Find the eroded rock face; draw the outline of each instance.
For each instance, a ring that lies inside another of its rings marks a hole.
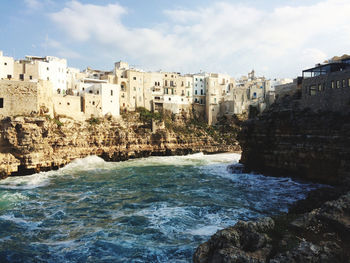
[[[279,176],[285,176],[298,177],[309,180],[330,184],[343,184],[345,181],[350,182],[350,112],[314,112],[310,110],[301,110],[295,105],[297,100],[286,100],[281,103],[276,105],[260,116],[255,119],[247,121],[243,126],[238,138],[242,149],[242,156],[241,161],[249,171],[253,170],[261,173]]]
[[[239,145],[227,145],[217,142],[206,133],[199,136],[192,134],[177,134],[168,130],[163,130],[153,133],[148,129],[143,129],[143,124],[136,121],[130,122],[104,120],[100,123],[78,122],[65,118],[57,120],[50,120],[43,117],[16,117],[2,120],[0,124],[0,173],[3,178],[9,175],[23,175],[57,168],[65,165],[77,158],[81,158],[91,155],[97,155],[108,161],[120,161],[138,157],[145,157],[153,155],[180,155],[198,152],[213,153],[217,152],[238,151]]]
[[[324,262],[328,263],[341,262],[349,262],[350,254],[348,248],[350,244],[349,232],[350,213],[350,191],[336,200],[326,202],[319,208],[303,214],[292,214],[284,215],[282,219],[278,217],[274,220],[270,218],[263,218],[256,222],[244,222],[240,221],[234,226],[219,231],[210,238],[210,240],[198,247],[194,255],[194,263],[221,262],[263,262],[278,263],[291,262],[295,263],[300,262]],[[300,205],[305,205],[301,201]]]
[[[265,262],[265,260],[270,253],[272,248],[270,244],[270,239],[266,233],[274,227],[274,221],[270,218],[264,218],[256,222],[246,222],[240,221],[234,226],[219,231],[211,237],[209,241],[199,246],[194,255],[194,263],[219,262]]]

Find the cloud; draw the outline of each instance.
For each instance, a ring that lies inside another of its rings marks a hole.
[[[81,54],[70,49],[64,46],[62,43],[52,39],[47,35],[46,34],[45,41],[41,46],[45,49],[50,49],[52,48],[56,50],[57,56],[70,59],[77,59],[82,58]]]
[[[40,8],[41,6],[40,2],[37,0],[24,0],[24,2],[29,9],[34,10]]]
[[[84,4],[77,1],[68,2],[63,10],[49,15],[53,22],[74,42],[93,46],[110,57],[117,55],[136,61],[150,68],[159,68],[171,70],[197,71],[201,69],[209,71],[221,71],[233,74],[240,72],[246,72],[254,67],[258,73],[263,72],[271,77],[280,76],[294,77],[306,66],[311,66],[327,57],[340,54],[350,46],[350,27],[348,21],[348,16],[350,9],[350,1],[344,0],[323,0],[315,4],[294,7],[284,6],[267,10],[261,10],[245,4],[236,4],[225,2],[214,2],[209,6],[192,9],[163,10],[168,19],[153,27],[129,27],[123,21],[123,17],[128,16],[128,9],[116,3],[103,6],[90,4]],[[113,58],[118,61],[118,56]]]

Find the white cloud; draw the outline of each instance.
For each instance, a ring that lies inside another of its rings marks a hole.
[[[49,48],[51,49],[52,48],[56,50],[57,54],[57,56],[64,57],[62,58],[75,59],[82,58],[82,57],[79,53],[72,50],[64,46],[62,43],[52,39],[47,35],[46,34],[45,41],[41,46],[45,49],[45,50]]]
[[[41,6],[40,2],[37,0],[24,0],[24,1],[28,8],[32,10],[40,8]]]
[[[93,45],[111,56],[116,54],[140,63],[149,68],[161,68],[167,70],[197,71],[201,69],[209,71],[225,71],[232,74],[247,71],[254,67],[258,72],[266,73],[269,77],[280,76],[294,77],[306,66],[310,66],[334,55],[341,55],[350,45],[350,27],[348,21],[348,15],[350,11],[350,0],[324,0],[315,4],[296,7],[285,6],[266,11],[245,5],[222,2],[215,2],[209,6],[190,10],[184,9],[163,11],[170,20],[162,22],[162,26],[157,25],[151,28],[129,27],[122,22],[122,17],[128,15],[128,10],[119,4],[111,4],[104,6],[85,4],[75,1],[69,2],[64,9],[50,15],[51,19],[62,29],[71,40],[79,43]],[[110,59],[119,60],[117,56]],[[105,61],[112,64],[114,61]]]

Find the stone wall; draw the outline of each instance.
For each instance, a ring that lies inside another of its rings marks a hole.
[[[45,114],[52,115],[53,110],[52,107],[52,87],[50,83],[46,81],[30,82],[32,81],[18,81],[0,80],[0,116],[5,117],[9,116],[22,115],[27,115],[40,113]]]
[[[68,95],[66,96],[60,95],[56,95],[52,97],[54,108],[55,115],[58,115],[70,117],[76,120],[84,121],[87,118],[81,110],[82,106],[81,96],[72,96]]]

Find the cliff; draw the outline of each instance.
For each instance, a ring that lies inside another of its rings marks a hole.
[[[297,101],[287,97],[281,104],[276,105],[257,118],[245,122],[239,135],[238,139],[242,148],[242,156],[241,161],[248,171],[254,171],[277,176],[286,176],[297,177],[318,182],[330,184],[342,184],[350,179],[350,112],[314,112],[308,109],[300,110],[297,106]]]
[[[180,155],[198,152],[210,153],[232,151],[240,151],[238,143],[225,141],[221,139],[220,133],[206,127],[190,123],[191,120],[183,120],[178,126],[173,123],[171,127],[159,127],[153,125],[154,133],[151,129],[152,125],[149,119],[143,119],[139,113],[129,114],[118,120],[106,119],[91,119],[86,122],[78,122],[68,118],[51,119],[47,117],[14,117],[1,120],[0,125],[0,173],[2,178],[11,175],[22,175],[59,168],[77,158],[81,158],[90,155],[97,155],[108,161],[121,161],[133,158],[155,155]]]
[[[247,172],[254,171],[267,175],[280,176],[287,176],[329,184],[333,184],[335,188],[324,188],[311,192],[306,200],[299,201],[290,209],[288,214],[283,214],[274,218],[264,218],[256,222],[239,222],[234,226],[219,231],[206,242],[198,247],[194,256],[194,263],[218,262],[349,262],[350,203],[350,111],[327,112],[315,111],[306,108],[301,109],[297,95],[283,98],[261,115],[247,121],[243,125],[238,137],[242,151],[241,162]]]
[[[199,246],[196,251],[193,258],[195,263],[220,262],[229,262],[280,263],[289,262],[293,263],[302,262],[322,262],[326,263],[343,262],[349,262],[350,255],[349,248],[349,235],[350,227],[349,223],[350,217],[350,192],[342,195],[342,191],[338,191],[333,189],[323,189],[315,192],[307,199],[296,204],[289,214],[283,215],[273,218],[263,218],[255,222],[246,222],[240,221],[234,226],[219,231],[206,242]],[[294,212],[304,210],[310,205],[315,206],[315,202],[319,201],[318,195],[325,195],[332,196],[332,199],[340,195],[337,199],[326,202],[319,207],[304,213],[296,213]]]

